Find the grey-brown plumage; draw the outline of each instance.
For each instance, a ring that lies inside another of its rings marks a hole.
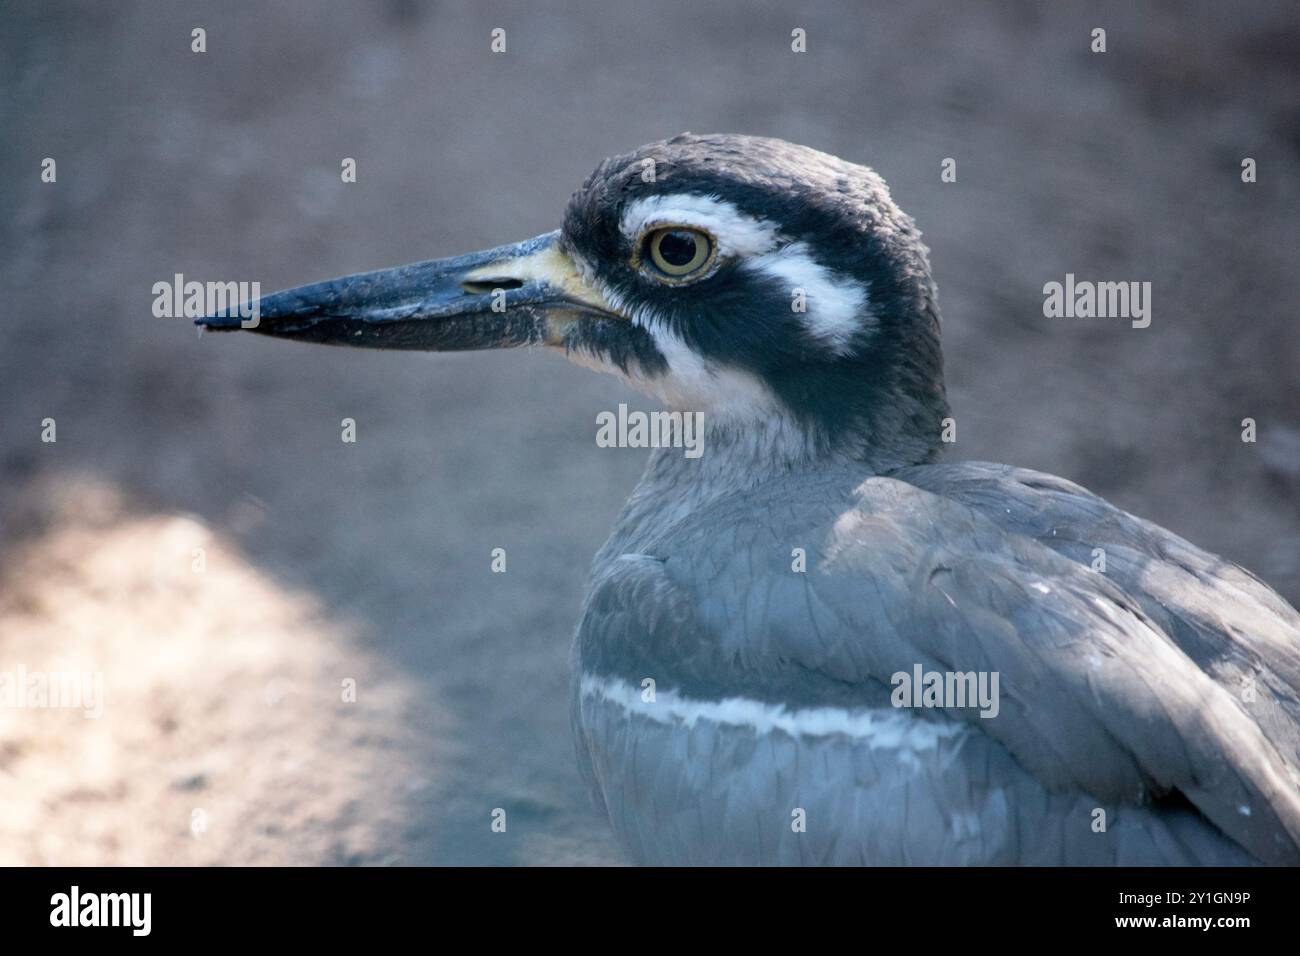
[[[647,862],[751,863],[1228,864],[1300,861],[1300,803],[1296,778],[1300,623],[1294,610],[1251,575],[1059,478],[997,464],[919,465],[872,478],[850,467],[791,474],[721,500],[667,528],[645,525],[600,558],[577,641],[584,666],[599,673],[649,676],[694,698],[734,696],[807,706],[886,708],[890,675],[922,662],[927,669],[1000,671],[1002,707],[996,719],[952,710],[954,732],[916,759],[845,736],[806,737],[705,721],[669,729],[575,691],[575,720],[589,780],[631,855]],[[791,573],[790,546],[808,549],[807,573]],[[797,806],[807,810],[807,831],[792,832],[789,813]],[[1095,548],[1106,550],[1107,573],[1090,570]]]
[[[261,299],[260,334],[365,347],[445,350],[543,344],[622,378],[705,424],[701,456],[659,448],[596,561],[574,646],[572,712],[581,770],[629,856],[647,863],[1300,864],[1300,618],[1284,600],[1247,572],[1056,477],[982,462],[937,463],[946,404],[934,284],[919,232],[872,170],[781,140],[685,134],[603,162],[570,201],[562,229],[509,247],[309,285]],[[996,708],[894,698],[896,675],[918,672],[997,677]],[[212,316],[205,326],[237,329],[236,316]]]
[[[1300,862],[1300,619],[1288,604],[1248,573],[1056,477],[985,463],[933,464],[944,401],[933,288],[920,236],[873,173],[787,143],[689,135],[611,161],[600,167],[569,207],[570,242],[617,263],[617,223],[628,193],[686,188],[782,223],[789,241],[807,241],[841,277],[870,285],[872,304],[853,351],[833,356],[802,347],[775,303],[748,302],[752,320],[718,325],[706,292],[658,308],[700,354],[758,370],[815,439],[784,459],[772,423],[716,429],[703,466],[658,451],[595,567],[576,642],[573,716],[581,764],[597,799],[632,858],[650,863],[921,863],[1136,864]],[[974,710],[904,711],[869,733],[799,733],[828,709],[859,716],[889,714],[891,677],[920,663],[927,671],[999,673],[1002,708],[991,720]],[[661,181],[648,187],[634,176],[649,157],[657,160]],[[806,553],[806,571],[791,570],[794,548]],[[786,727],[764,726],[774,712],[792,718]],[[645,680],[654,680],[655,702],[641,700]]]

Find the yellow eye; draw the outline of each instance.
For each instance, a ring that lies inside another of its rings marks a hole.
[[[643,255],[658,271],[671,278],[683,278],[699,271],[713,261],[713,244],[709,235],[701,231],[680,227],[667,227],[652,231],[645,238]]]

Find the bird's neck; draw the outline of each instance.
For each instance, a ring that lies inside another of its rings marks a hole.
[[[655,538],[673,525],[717,501],[746,491],[770,481],[785,479],[794,481],[835,469],[850,470],[864,478],[912,462],[863,455],[859,445],[843,444],[832,447],[790,418],[771,418],[750,422],[719,421],[705,427],[698,457],[687,457],[683,448],[663,447],[653,450],[643,475],[624,508],[607,543],[597,557],[597,563],[651,547]]]

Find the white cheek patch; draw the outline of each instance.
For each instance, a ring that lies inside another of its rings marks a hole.
[[[695,226],[710,233],[716,239],[718,255],[726,257],[763,255],[777,247],[777,227],[773,223],[744,214],[732,204],[716,197],[685,194],[676,195],[668,194],[648,197],[632,203],[625,209],[620,222],[621,231],[633,244],[649,228],[659,224]]]
[[[755,271],[776,279],[786,286],[791,308],[809,334],[837,355],[853,352],[853,339],[858,333],[871,331],[877,324],[876,318],[869,310],[869,285],[833,272],[815,261],[805,243],[793,243],[780,250],[742,262],[742,268]],[[801,298],[804,311],[795,309]]]
[[[743,370],[718,366],[702,357],[660,322],[647,329],[669,365],[667,371],[657,376],[643,379],[635,385],[655,397],[671,410],[701,411],[720,419],[739,420],[769,418],[780,414],[780,401],[768,387],[754,375]]]
[[[782,414],[781,401],[758,377],[747,371],[718,365],[699,354],[669,328],[668,324],[647,307],[635,307],[612,290],[601,288],[601,292],[619,312],[650,335],[669,368],[651,375],[634,363],[625,373],[603,358],[580,352],[569,353],[568,358],[578,364],[595,370],[614,374],[636,389],[657,399],[671,410],[706,412],[719,419],[736,420],[773,417]]]

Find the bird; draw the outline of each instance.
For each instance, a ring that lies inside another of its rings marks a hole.
[[[559,229],[510,246],[318,282],[259,298],[252,321],[227,311],[203,317],[201,326],[339,346],[438,351],[536,346],[621,379],[673,411],[701,416],[702,454],[658,446],[593,564],[573,643],[570,710],[580,775],[630,861],[654,865],[1276,865],[1300,862],[1300,615],[1255,575],[1057,476],[1003,464],[947,459],[942,428],[949,421],[935,284],[921,233],[873,169],[775,138],[685,133],[603,161],[570,198]],[[997,691],[993,706],[972,707],[976,686]]]

